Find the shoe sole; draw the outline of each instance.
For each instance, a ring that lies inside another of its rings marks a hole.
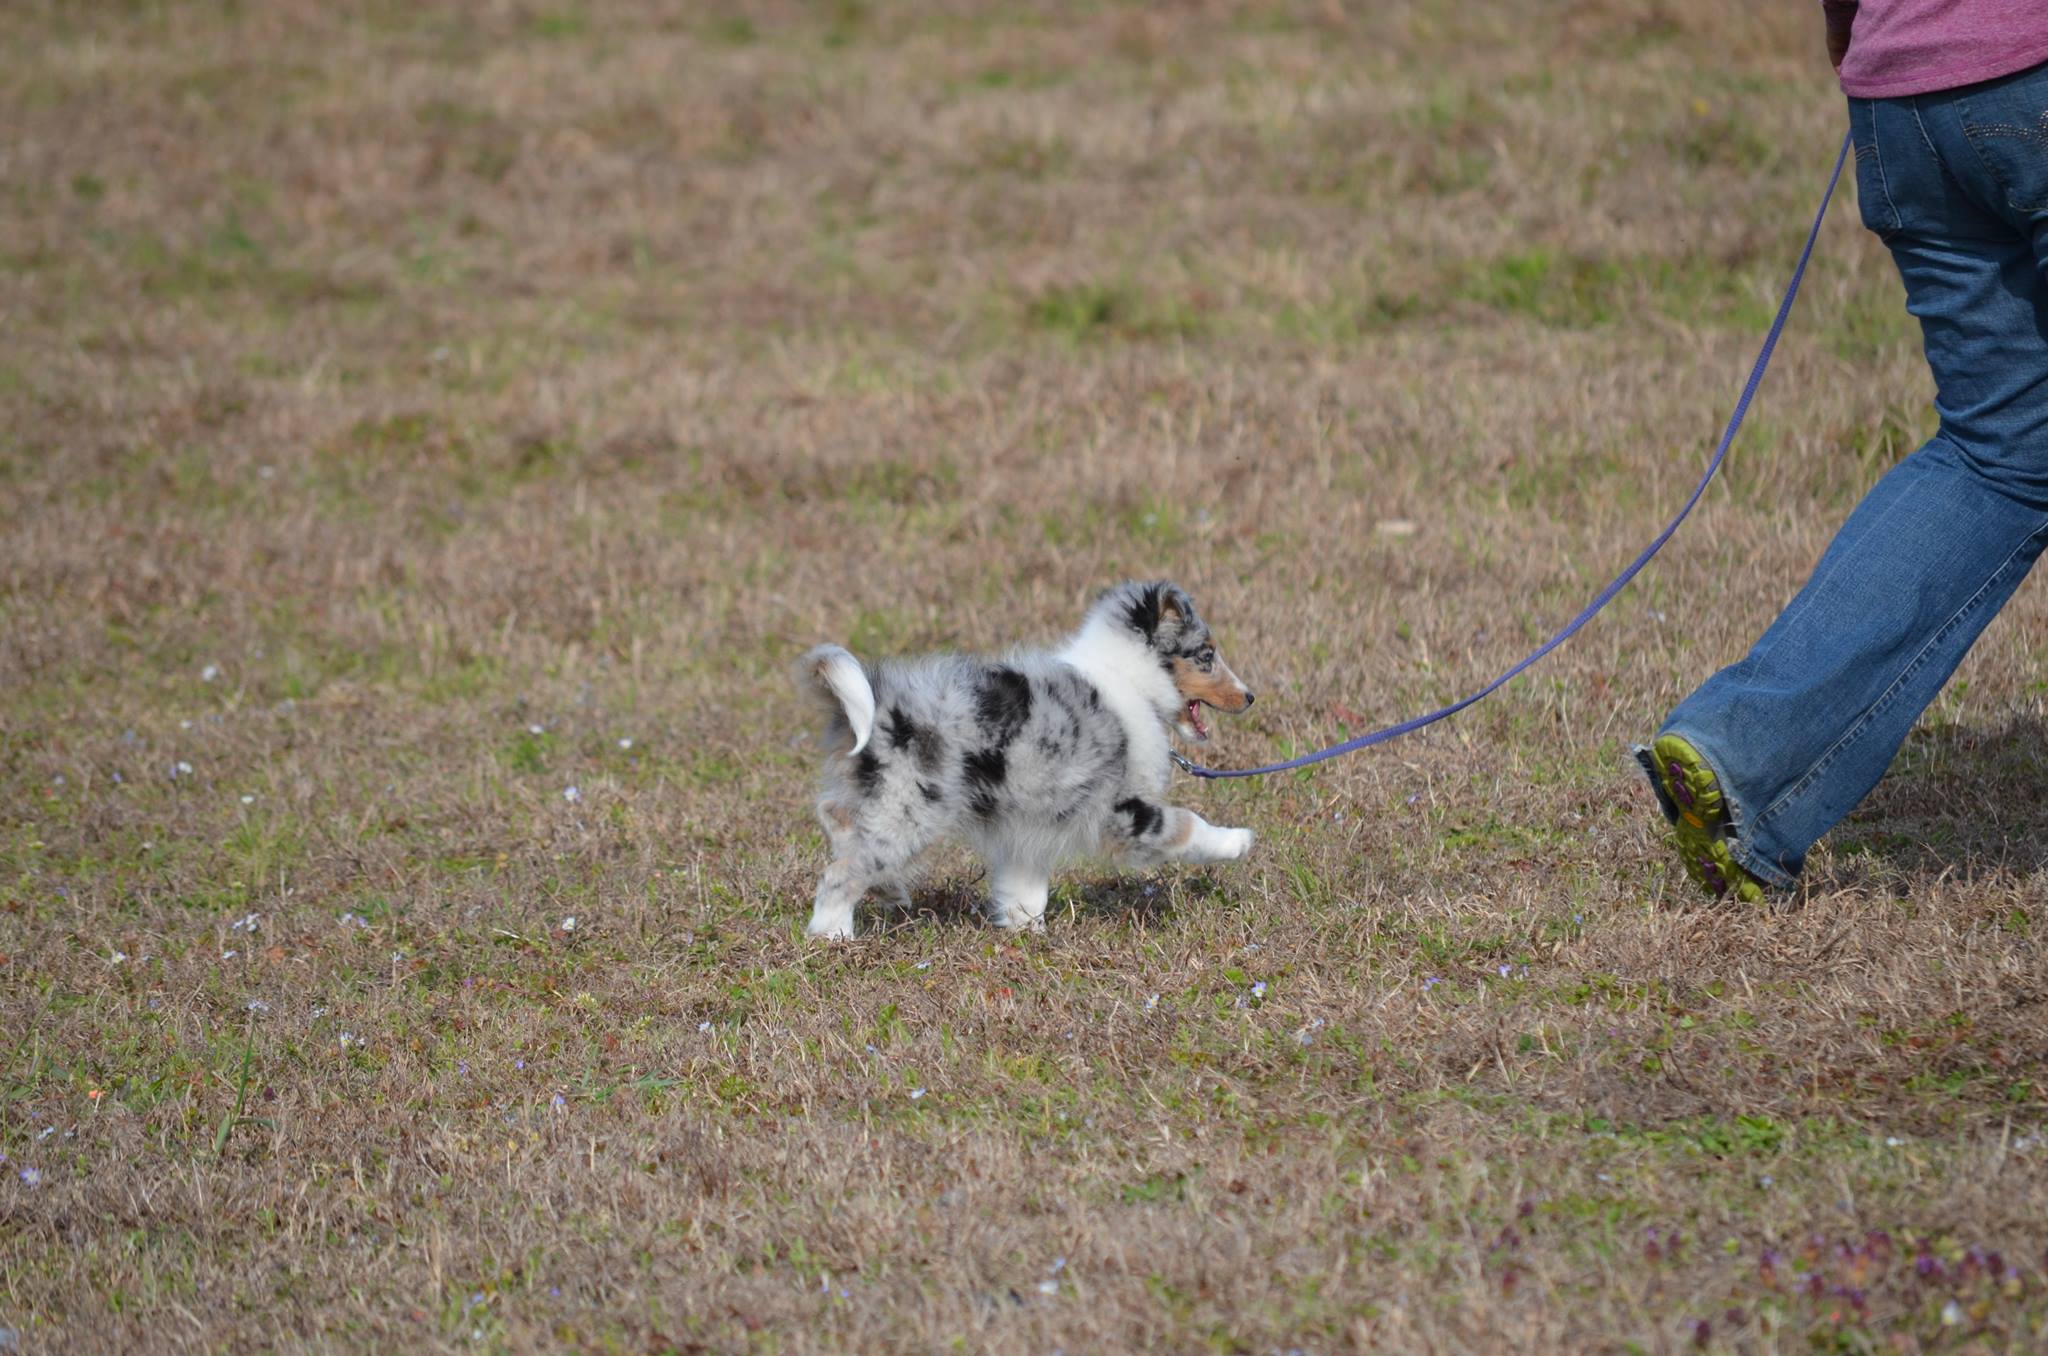
[[[1681,859],[1690,878],[1718,899],[1731,891],[1743,902],[1757,903],[1763,900],[1762,884],[1734,860],[1728,845],[1729,815],[1715,775],[1688,741],[1672,734],[1657,738],[1651,746],[1656,776],[1679,816],[1673,826]]]

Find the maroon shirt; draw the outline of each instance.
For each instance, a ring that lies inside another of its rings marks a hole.
[[[1851,43],[1839,71],[1841,87],[1847,95],[1865,98],[1896,97],[1951,89],[2024,70],[2048,60],[2048,0],[1859,0],[1822,0],[1830,12],[1854,11]]]

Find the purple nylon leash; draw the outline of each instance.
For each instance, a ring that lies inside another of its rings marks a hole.
[[[1448,706],[1292,759],[1249,769],[1220,770],[1197,765],[1175,751],[1169,756],[1186,772],[1205,779],[1243,778],[1281,772],[1313,764],[1398,738],[1445,719],[1486,698],[1578,632],[1632,581],[1674,534],[1699,501],[1720,468],[1744,420],[1788,320],[1826,214],[1851,149],[1851,137],[1845,134],[1837,160],[1779,307],[1711,460],[1682,508],[1647,547],[1575,617],[1537,649],[1477,691]]]

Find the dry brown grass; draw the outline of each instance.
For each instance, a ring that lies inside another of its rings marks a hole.
[[[834,950],[798,938],[820,852],[788,656],[825,637],[871,652],[1051,637],[1105,581],[1168,572],[1190,584],[1260,704],[1220,731],[1220,758],[1259,760],[1451,697],[1511,661],[1627,558],[1695,475],[1782,280],[1841,122],[1805,7],[1578,3],[1054,5],[24,3],[0,14],[0,994],[0,1349],[1680,1351],[1876,1350],[2039,1350],[2048,1318],[2043,909],[2042,599],[2024,591],[1786,909],[1711,909],[1677,887],[1623,746],[1765,622],[1862,487],[1924,427],[1928,383],[1882,253],[1839,208],[1751,432],[1697,519],[1600,625],[1452,726],[1303,775],[1182,793],[1262,841],[1241,871],[1070,878],[1045,939],[998,937],[974,920],[972,868],[942,862],[908,922]]]

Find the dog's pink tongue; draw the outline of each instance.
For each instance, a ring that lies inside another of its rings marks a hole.
[[[1206,739],[1209,733],[1199,713],[1199,705],[1195,702],[1188,702],[1187,711],[1190,723],[1199,735]]]

